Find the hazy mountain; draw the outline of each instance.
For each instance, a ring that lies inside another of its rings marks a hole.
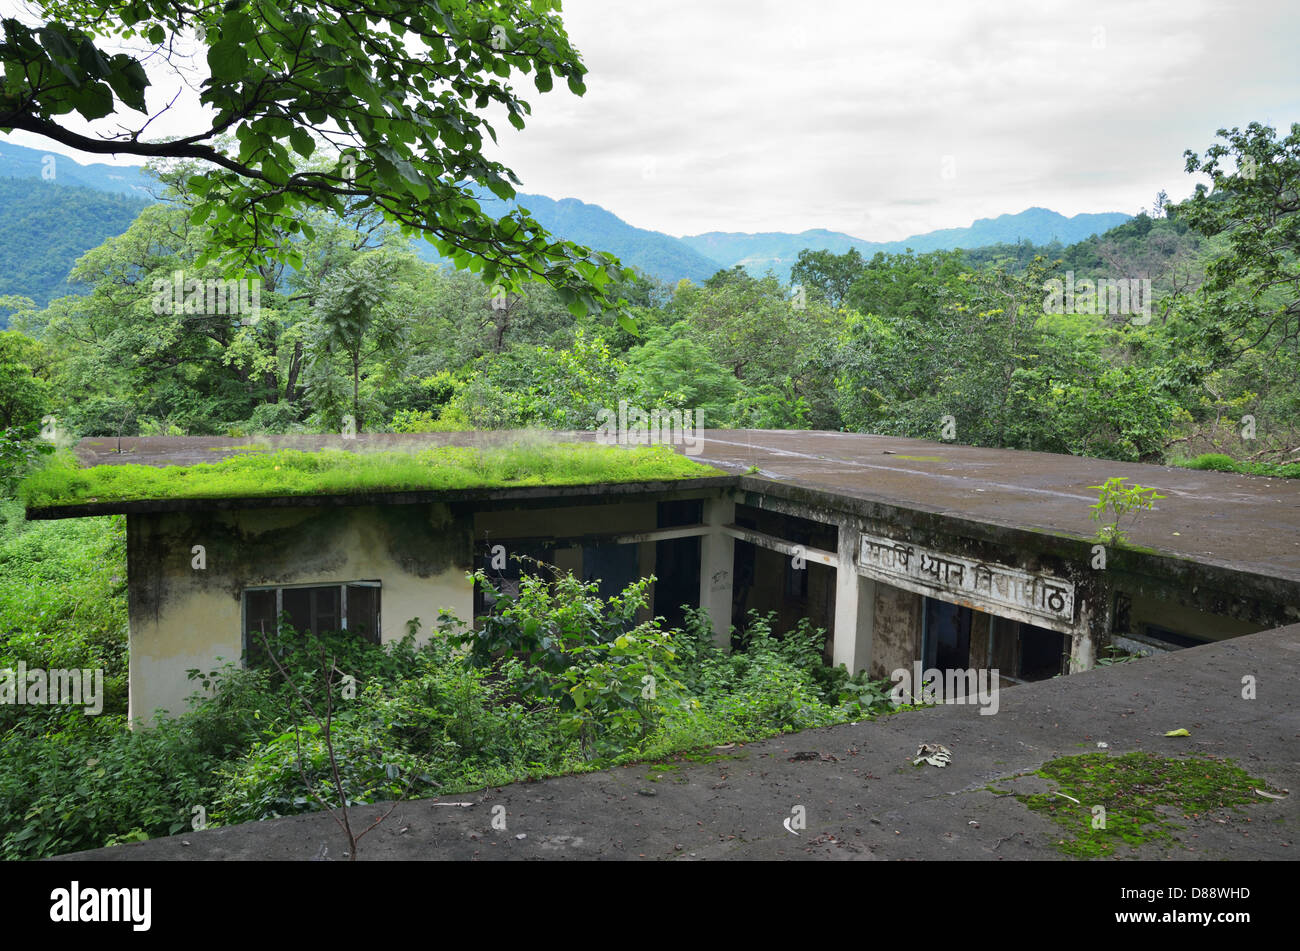
[[[855,246],[867,258],[878,251],[897,252],[910,248],[918,252],[1028,242],[1073,244],[1129,220],[1123,213],[1083,214],[1068,218],[1043,207],[976,221],[968,228],[945,229],[891,242],[874,242],[822,228],[795,234],[777,232],[757,234],[713,232],[681,238],[633,226],[602,207],[571,198],[559,200],[520,192],[516,201],[556,236],[617,255],[623,261],[673,285],[683,277],[699,283],[719,270],[739,264],[758,276],[770,269],[784,280],[804,247],[842,253]],[[62,281],[78,256],[110,236],[123,232],[143,204],[106,205],[93,199],[92,192],[149,199],[149,178],[140,168],[80,163],[68,158],[0,141],[0,181],[13,180],[0,195],[0,267],[0,293],[20,293],[42,302],[70,290]],[[488,213],[503,215],[510,205],[486,193],[479,199]],[[428,261],[438,257],[426,242],[415,242],[415,250]]]
[[[843,253],[854,247],[867,258],[877,252],[898,253],[909,248],[919,253],[959,248],[965,249],[1027,241],[1037,244],[1048,244],[1054,241],[1069,245],[1107,231],[1132,217],[1122,213],[1079,214],[1068,218],[1051,210],[1035,207],[1016,214],[1005,214],[993,219],[978,219],[970,227],[938,230],[891,242],[872,242],[841,233],[817,229],[794,234],[776,232],[755,234],[714,232],[684,237],[680,241],[730,268],[738,264],[757,276],[770,269],[784,279],[804,248]]]
[[[99,163],[82,165],[70,157],[15,145],[0,140],[0,178],[38,179],[50,184],[85,187],[98,191],[124,194],[147,200],[152,198],[148,186],[155,181],[138,166],[116,166]]]
[[[29,297],[42,306],[52,299],[82,290],[66,283],[67,275],[81,254],[124,232],[148,202],[120,192],[114,193],[78,186],[55,184],[41,179],[0,177],[0,296],[12,294]],[[6,326],[9,310],[0,306],[0,329]]]
[[[684,244],[681,240],[662,233],[634,227],[600,206],[571,198],[557,200],[541,195],[518,193],[515,204],[525,209],[552,234],[592,248],[614,254],[622,261],[671,284],[685,277],[699,284],[725,266]],[[477,198],[486,212],[498,217],[507,213],[511,205],[484,191]],[[422,242],[417,247],[418,253],[428,261],[438,257],[431,246]]]

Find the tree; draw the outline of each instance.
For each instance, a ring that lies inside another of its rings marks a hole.
[[[366,357],[376,352],[397,350],[404,333],[403,323],[384,304],[385,292],[391,283],[396,264],[379,251],[364,256],[331,275],[317,299],[313,314],[312,340],[309,357],[314,398],[319,402],[337,403],[337,399],[319,400],[324,393],[335,391],[329,386],[333,358],[342,355],[351,385],[351,414],[358,430],[364,425],[360,394],[361,366]],[[318,412],[326,407],[318,405]]]
[[[832,307],[837,308],[846,301],[849,290],[861,275],[866,265],[856,248],[850,248],[848,252],[838,255],[826,250],[805,249],[799,252],[797,263],[791,269],[791,283],[807,288],[813,296],[826,302]]]
[[[1233,362],[1254,348],[1262,348],[1270,359],[1283,355],[1294,359],[1300,344],[1300,123],[1293,124],[1289,134],[1280,140],[1273,128],[1253,122],[1246,129],[1218,130],[1217,136],[1227,141],[1209,147],[1203,160],[1190,150],[1185,153],[1187,172],[1209,174],[1213,183],[1212,193],[1200,185],[1195,194],[1178,208],[1178,215],[1205,236],[1226,236],[1226,250],[1206,268],[1207,323],[1205,339],[1221,361]]]
[[[32,364],[38,361],[39,345],[16,331],[0,331],[0,428],[6,429],[23,427],[40,422],[48,397],[48,383],[34,374]]]
[[[577,96],[584,93],[585,68],[563,29],[554,0],[446,0],[434,7],[420,0],[369,0],[362,8],[335,0],[310,0],[292,5],[234,0],[56,0],[42,5],[43,23],[4,17],[0,57],[0,131],[27,130],[84,152],[194,161],[199,166],[186,183],[199,202],[191,217],[212,227],[218,246],[253,267],[274,258],[298,266],[298,248],[263,240],[276,229],[312,236],[300,213],[309,206],[342,216],[357,209],[375,210],[410,234],[421,233],[458,266],[481,272],[487,283],[545,279],[576,315],[610,304],[603,289],[623,271],[616,259],[567,242],[554,241],[534,219],[517,209],[498,220],[483,213],[470,188],[475,181],[505,201],[514,198],[518,180],[506,166],[483,157],[484,135],[497,136],[481,112],[492,103],[505,109],[511,124],[521,130],[530,108],[509,82],[516,72],[531,74],[538,92],[549,92],[559,76]],[[172,103],[150,112],[145,61],[188,82],[195,36],[206,51],[207,77],[200,86],[201,117],[183,134],[169,141],[148,141],[149,124]],[[97,135],[73,131],[65,119],[74,113],[91,122],[113,116],[121,131]],[[315,167],[298,167],[293,154],[309,159],[323,145],[327,158]]]

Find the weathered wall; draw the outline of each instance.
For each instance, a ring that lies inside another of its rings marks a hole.
[[[226,661],[240,663],[242,651],[242,590],[255,585],[329,584],[363,580],[381,581],[381,638],[386,642],[402,638],[410,619],[420,618],[420,636],[424,638],[444,607],[465,619],[473,617],[472,587],[464,575],[470,566],[471,519],[446,504],[427,505],[258,509],[129,516],[128,525],[130,644],[130,716],[150,719],[156,707],[179,714],[196,686],[185,677],[188,669],[212,670]],[[198,544],[205,548],[206,569],[194,569],[192,548]]]
[[[381,582],[381,639],[386,643],[404,637],[409,620],[419,618],[418,639],[425,639],[443,608],[467,621],[473,618],[473,589],[465,575],[494,540],[565,537],[651,530],[657,526],[654,501],[577,506],[516,508],[474,512],[466,506],[435,504],[341,507],[289,507],[129,516],[130,716],[151,719],[156,708],[179,714],[196,686],[185,676],[188,669],[212,670],[227,662],[242,661],[242,593],[247,587],[298,584],[331,584],[364,580]],[[556,552],[557,565],[581,572],[581,548],[565,548]],[[654,572],[655,544],[638,544],[638,564],[642,575]],[[206,569],[192,567],[194,545],[205,547]],[[652,608],[640,612],[648,620]]]
[[[892,586],[883,582],[876,582],[874,641],[869,675],[876,679],[889,677],[892,671],[902,668],[911,671],[913,662],[920,658],[922,596]]]

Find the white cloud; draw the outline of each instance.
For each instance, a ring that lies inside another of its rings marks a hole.
[[[758,0],[661,0],[653,5],[614,0],[568,0],[562,17],[589,70],[587,95],[574,98],[560,82],[551,94],[536,94],[529,77],[518,77],[534,110],[523,133],[495,120],[502,146],[492,153],[522,177],[526,191],[598,203],[635,225],[680,235],[709,231],[795,231],[825,227],[873,240],[891,240],[1039,205],[1065,213],[1138,210],[1162,187],[1177,199],[1193,187],[1183,170],[1183,150],[1204,151],[1218,128],[1265,120],[1282,129],[1300,118],[1300,59],[1293,50],[1300,10],[1285,0],[1238,5],[1217,0],[1093,0],[1087,5],[957,1],[891,4],[844,0],[805,0],[801,5]],[[187,127],[197,100],[190,93],[150,131],[174,135]],[[45,140],[14,134],[18,143],[53,149]],[[157,90],[150,103],[168,99],[174,88]],[[947,156],[955,177],[942,175]]]
[[[807,2],[801,5],[724,1],[672,0],[651,6],[603,0],[568,0],[563,16],[589,70],[588,94],[578,101],[564,93],[536,97],[528,129],[503,135],[500,157],[523,178],[527,190],[597,202],[640,226],[682,235],[710,230],[794,232],[819,226],[884,241],[1041,204],[1062,212],[1137,211],[1162,187],[1179,197],[1193,185],[1183,171],[1183,149],[1204,150],[1218,128],[1269,118],[1281,127],[1300,119],[1300,61],[1289,48],[1300,13],[1282,1],[1241,7],[1201,0],[1176,4],[1105,0],[1081,8],[1068,4]],[[944,156],[952,156],[955,178],[941,175]],[[639,174],[648,157],[654,158],[654,177]]]

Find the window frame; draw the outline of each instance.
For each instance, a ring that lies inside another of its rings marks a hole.
[[[334,582],[315,582],[269,585],[252,585],[244,587],[240,592],[241,608],[241,664],[247,666],[249,644],[248,593],[275,591],[275,616],[277,622],[283,612],[283,591],[293,589],[322,589],[339,588],[339,630],[347,631],[348,613],[347,591],[349,587],[364,587],[377,589],[382,592],[382,581],[373,579]],[[376,644],[382,644],[382,597],[376,597],[375,628],[371,635]]]

